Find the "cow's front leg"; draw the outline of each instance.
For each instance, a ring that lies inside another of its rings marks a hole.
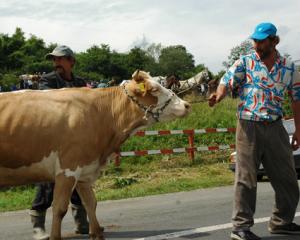
[[[103,229],[99,224],[96,215],[96,209],[97,203],[96,198],[90,183],[80,183],[78,182],[76,186],[77,191],[84,205],[87,212],[90,223],[90,238],[94,240],[104,240]]]
[[[55,183],[53,201],[53,216],[51,233],[50,240],[61,240],[61,222],[67,211],[69,203],[73,188],[75,184],[75,178],[73,177],[67,177],[63,174],[58,174],[55,179]]]

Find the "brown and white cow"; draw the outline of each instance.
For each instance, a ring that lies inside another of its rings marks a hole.
[[[76,188],[86,208],[90,223],[90,238],[95,239],[104,239],[102,230],[96,218],[96,199],[91,185],[99,175],[102,167],[110,156],[119,151],[121,144],[131,135],[140,128],[148,126],[158,121],[166,121],[186,116],[190,110],[190,105],[179,98],[172,92],[151,79],[150,75],[142,71],[136,71],[133,75],[133,79],[122,86],[103,89],[78,88],[37,91],[22,91],[0,94],[0,187],[26,184],[38,182],[55,181],[53,208],[53,219],[50,239],[61,239],[61,221],[67,210],[72,190]]]

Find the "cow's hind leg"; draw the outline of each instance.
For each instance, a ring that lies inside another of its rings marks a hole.
[[[75,178],[73,177],[66,177],[65,175],[61,174],[55,178],[55,183],[53,201],[53,216],[51,233],[50,240],[61,240],[61,222],[67,211],[70,199],[75,183]]]
[[[93,191],[90,183],[80,183],[78,182],[76,186],[77,191],[79,194],[87,212],[90,223],[90,238],[94,240],[104,240],[103,232],[103,228],[99,225],[96,215],[96,209],[97,203],[94,192]]]

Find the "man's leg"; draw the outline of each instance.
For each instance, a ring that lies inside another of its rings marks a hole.
[[[233,228],[235,230],[247,230],[254,225],[253,216],[255,212],[256,204],[257,178],[257,171],[259,163],[257,155],[256,142],[256,128],[255,123],[250,121],[246,121],[240,120],[238,122],[236,140],[237,157],[234,189],[235,189],[234,203],[233,218],[232,216]]]
[[[37,188],[37,190],[35,198],[32,204],[32,208],[30,210],[31,221],[33,225],[33,234],[34,232],[33,238],[37,240],[44,240],[49,239],[49,235],[46,233],[45,228],[45,223],[46,213],[47,209],[51,206],[53,198],[53,190],[54,184],[52,183],[38,183],[40,184],[36,184]]]
[[[259,155],[256,142],[258,132],[256,124],[255,122],[239,120],[237,125],[236,138],[237,160],[236,164],[235,183],[234,188],[235,192],[233,214],[232,216],[233,230],[231,234],[231,239],[238,240],[259,240],[260,238],[250,231],[250,229],[254,223],[253,217],[255,212],[256,206],[257,178],[257,171],[259,164]]]
[[[290,225],[293,221],[299,199],[299,190],[293,157],[289,137],[280,121],[276,122],[267,129],[268,136],[266,142],[265,156],[263,160],[263,164],[270,179],[270,181],[275,192],[275,202],[273,210],[273,215],[270,220],[269,227],[269,231],[282,228],[280,227]],[[300,234],[300,228],[299,228],[292,232],[298,231]]]

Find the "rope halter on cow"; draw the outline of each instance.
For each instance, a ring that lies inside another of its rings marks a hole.
[[[157,122],[159,122],[159,118],[161,113],[163,113],[164,109],[169,105],[174,95],[176,94],[172,92],[172,91],[168,89],[172,94],[169,99],[166,100],[161,106],[155,105],[146,106],[139,102],[137,98],[131,95],[130,94],[126,88],[126,85],[129,83],[126,83],[122,85],[123,88],[125,93],[128,97],[130,99],[144,112],[144,119],[148,120],[147,119],[147,114],[150,114],[153,119]]]

